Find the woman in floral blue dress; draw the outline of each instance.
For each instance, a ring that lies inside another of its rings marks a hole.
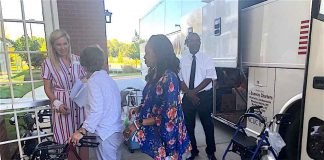
[[[189,139],[184,121],[184,117],[180,101],[180,92],[179,79],[177,75],[179,68],[179,61],[174,52],[173,47],[169,39],[164,35],[152,35],[145,46],[145,57],[144,55],[145,62],[149,69],[146,79],[147,83],[143,91],[143,104],[130,112],[133,114],[138,113],[137,120],[126,128],[124,132],[125,137],[128,138],[135,131],[137,131],[137,137],[142,151],[156,160],[181,160],[183,155],[191,150],[190,140]]]

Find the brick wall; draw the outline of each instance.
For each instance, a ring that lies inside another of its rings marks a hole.
[[[87,46],[95,44],[99,44],[107,54],[106,35],[106,27],[104,11],[104,0],[57,0],[58,13],[59,19],[59,24],[60,28],[66,30],[71,37],[71,41],[72,53],[78,54]]]

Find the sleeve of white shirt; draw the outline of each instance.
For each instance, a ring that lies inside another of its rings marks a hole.
[[[213,80],[217,79],[217,76],[214,64],[213,63],[211,58],[207,56],[205,58],[205,65],[204,65],[206,68],[206,78],[211,78]]]
[[[183,67],[182,63],[182,59],[180,59],[180,63],[179,66],[180,64],[180,69],[178,75],[178,76],[180,80],[181,81],[185,81],[183,80],[182,69],[182,65]]]
[[[88,85],[88,102],[90,106],[90,112],[85,121],[84,122],[82,127],[86,129],[88,132],[93,133],[94,133],[97,127],[103,116],[103,97],[100,86],[99,86],[93,82],[89,82]]]

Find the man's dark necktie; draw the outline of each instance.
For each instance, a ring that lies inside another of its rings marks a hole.
[[[189,87],[190,91],[192,89],[194,89],[195,74],[196,70],[196,56],[194,55],[191,57],[193,58],[191,67],[190,78],[189,83]]]

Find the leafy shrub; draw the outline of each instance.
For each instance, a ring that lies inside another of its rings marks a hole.
[[[139,72],[139,70],[129,65],[124,65],[122,68],[123,72],[126,73],[130,73]]]

